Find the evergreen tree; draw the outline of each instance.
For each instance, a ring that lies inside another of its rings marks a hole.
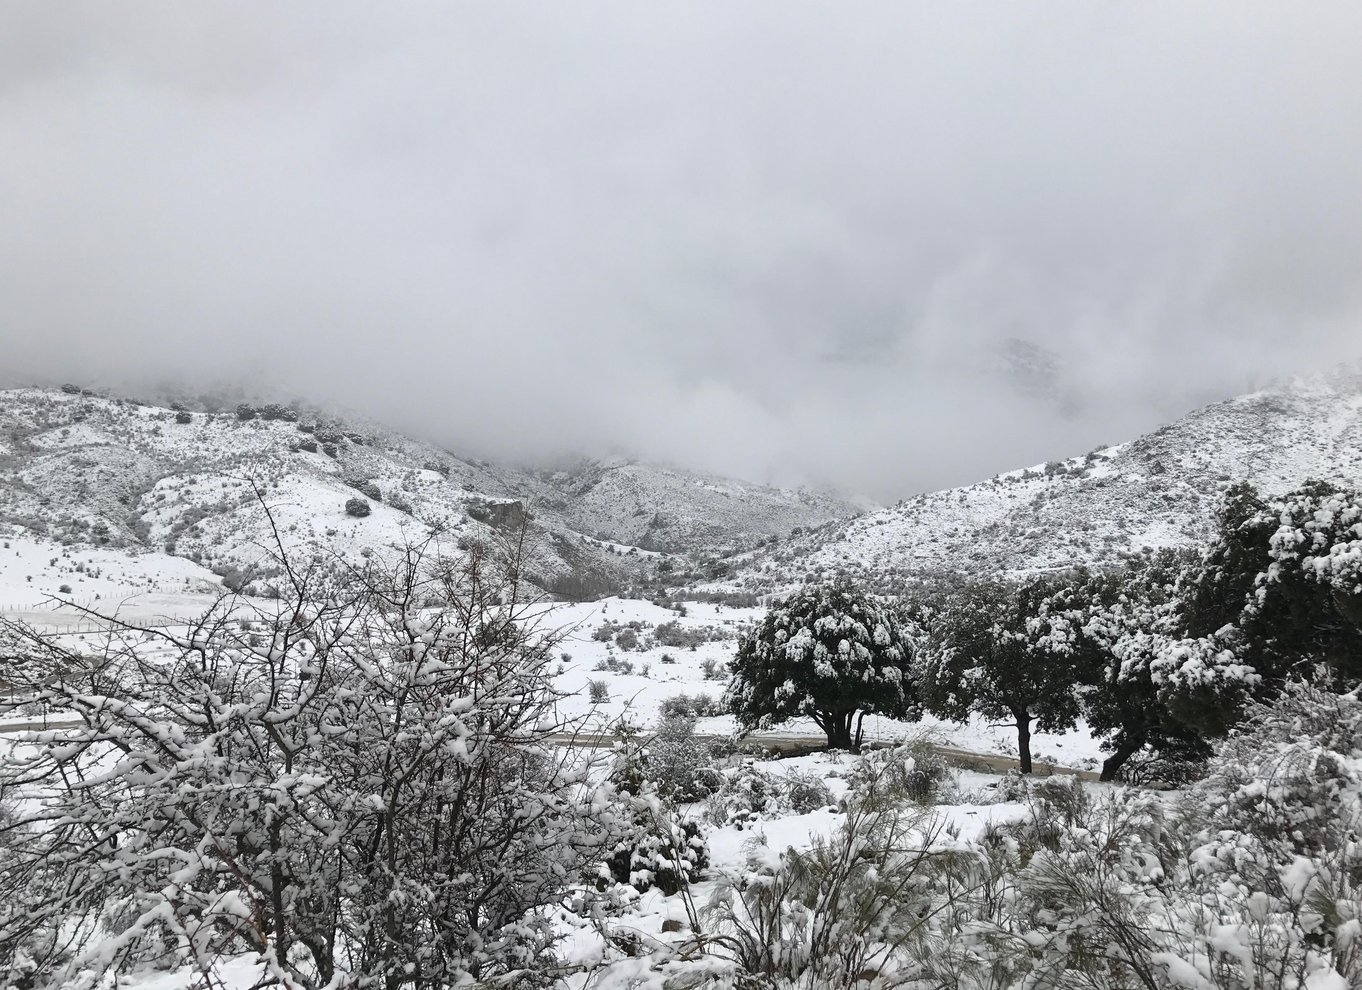
[[[829,747],[859,749],[864,715],[873,713],[901,719],[915,717],[917,711],[916,686],[908,671],[912,653],[909,630],[895,609],[842,583],[804,588],[770,610],[757,631],[740,640],[726,701],[744,729],[764,727],[799,717],[810,717],[826,734]]]
[[[1287,679],[1321,663],[1345,684],[1362,679],[1362,628],[1353,616],[1362,616],[1362,497],[1322,482],[1310,482],[1282,498],[1266,503],[1250,485],[1240,484],[1228,491],[1220,512],[1218,533],[1202,560],[1180,583],[1179,638],[1168,643],[1150,665],[1158,689],[1183,720],[1220,735],[1236,722],[1243,703],[1251,697],[1261,700],[1275,696]]]
[[[1025,774],[1032,773],[1031,737],[1033,726],[1048,733],[1073,728],[1080,714],[1078,688],[1091,678],[1091,656],[1073,634],[1071,621],[1050,612],[1059,588],[1049,579],[1034,579],[1024,583],[978,582],[950,595],[933,621],[923,654],[922,689],[926,708],[942,717],[963,721],[973,712],[990,719],[1006,719],[1017,728],[1020,771]]]
[[[1148,750],[1164,760],[1180,763],[1200,762],[1210,754],[1210,747],[1198,729],[1177,718],[1156,687],[1151,674],[1151,663],[1157,651],[1166,647],[1176,608],[1175,585],[1187,562],[1185,554],[1167,550],[1149,558],[1120,574],[1090,575],[1065,590],[1065,608],[1057,602],[1051,605],[1051,614],[1062,615],[1071,623],[1074,639],[1086,656],[1085,666],[1092,676],[1080,692],[1083,715],[1091,731],[1103,737],[1107,754],[1099,779],[1110,782],[1134,755]]]

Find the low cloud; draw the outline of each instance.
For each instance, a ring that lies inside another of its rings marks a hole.
[[[890,499],[1126,439],[1207,400],[1362,354],[1362,9],[1339,2],[1290,9],[1268,4],[829,5],[782,4],[408,5],[7,5],[0,15],[0,298],[5,299],[2,365],[55,379],[240,380],[350,405],[460,450],[531,458],[618,451],[771,481],[820,483]]]

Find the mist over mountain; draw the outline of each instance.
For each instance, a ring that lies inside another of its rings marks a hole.
[[[852,13],[804,2],[650,8],[607,2],[587,10],[429,5],[375,11],[347,3],[251,7],[205,1],[168,14],[158,5],[7,5],[0,13],[0,269],[5,301],[3,362],[54,384],[73,379],[135,392],[159,382],[244,382],[351,408],[432,443],[503,461],[612,454],[780,485],[818,485],[889,501],[1151,430],[1208,402],[1362,355],[1362,145],[1357,6],[1326,2],[1288,13],[1269,4],[1158,5],[1142,11],[1062,0],[1039,10],[865,4]]]

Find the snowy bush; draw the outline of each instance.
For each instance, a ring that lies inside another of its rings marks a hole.
[[[756,766],[752,761],[746,761],[729,774],[720,790],[708,799],[705,811],[706,819],[719,826],[735,825],[742,828],[765,817],[774,817],[788,809],[783,783],[777,776]]]
[[[814,771],[794,771],[787,774],[785,782],[787,800],[790,810],[797,815],[809,814],[814,811],[832,806],[835,802],[831,791],[823,777]]]
[[[879,750],[863,755],[853,766],[847,777],[849,790],[848,799],[855,801],[871,801],[889,804],[908,802],[923,804],[936,803],[952,780],[951,770],[937,749],[925,739],[918,739],[887,750]]]
[[[661,718],[677,717],[694,719],[718,716],[723,714],[722,706],[709,695],[703,693],[692,696],[683,693],[663,700],[659,707],[659,714]]]
[[[371,512],[371,507],[368,501],[358,497],[348,499],[345,504],[345,513],[353,517],[360,518],[367,517]]]
[[[707,748],[694,737],[695,720],[682,716],[663,717],[646,748],[645,772],[663,798],[675,803],[687,803],[703,800],[721,787],[724,780]]]
[[[914,974],[909,952],[932,921],[937,899],[932,882],[938,861],[958,854],[938,845],[940,826],[899,810],[877,811],[862,808],[854,810],[832,837],[818,836],[808,851],[789,849],[779,854],[755,840],[747,848],[747,862],[742,872],[722,877],[709,909],[717,951],[731,959],[742,972],[781,987],[850,987],[865,979],[882,986],[905,985]]]
[[[240,629],[228,600],[187,629],[110,636],[93,655],[11,624],[5,627],[5,654],[23,658],[12,673],[15,694],[63,713],[57,728],[30,736],[0,768],[0,793],[24,797],[17,814],[0,824],[0,962],[16,981],[26,966],[36,987],[107,986],[113,974],[152,960],[204,972],[222,955],[251,953],[276,983],[293,987],[445,985],[549,966],[552,935],[539,908],[556,901],[611,840],[612,802],[594,798],[577,751],[548,744],[558,724],[549,668],[553,638],[537,633],[510,573],[477,556],[455,569],[411,547],[394,566],[336,579],[320,564],[288,562],[280,611],[255,614],[250,632]],[[18,703],[0,700],[0,716]]]
[[[697,822],[677,820],[663,808],[656,794],[646,791],[628,799],[630,818],[600,869],[599,881],[631,886],[641,894],[655,887],[664,895],[673,895],[698,878],[709,862],[708,850]]]

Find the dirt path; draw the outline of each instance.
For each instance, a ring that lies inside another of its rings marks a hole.
[[[1017,758],[994,753],[981,753],[946,745],[932,744],[933,748],[953,767],[990,773],[1004,774],[1017,768]],[[783,756],[797,756],[821,751],[826,748],[822,741],[812,736],[763,734],[747,737],[753,742]],[[0,737],[31,731],[63,728],[77,723],[56,716],[0,723]],[[583,732],[572,734],[558,734],[552,740],[560,745],[594,749],[609,749],[613,743],[613,735]],[[1040,777],[1055,775],[1075,776],[1082,780],[1097,781],[1097,772],[1037,761],[1034,765],[1034,775]],[[719,741],[731,737],[715,734],[696,733],[695,739],[702,741]],[[874,742],[866,744],[869,749],[890,748],[891,744]]]

